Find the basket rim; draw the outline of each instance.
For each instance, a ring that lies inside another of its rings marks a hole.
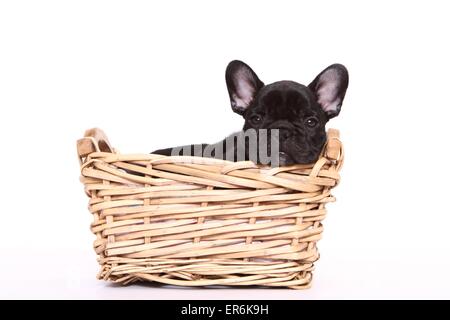
[[[130,158],[136,160],[149,161],[153,164],[178,163],[184,163],[222,165],[231,171],[238,169],[251,168],[260,169],[271,166],[267,165],[256,164],[251,161],[233,161],[221,159],[193,156],[168,156],[150,153],[120,153],[118,149],[112,147],[104,131],[98,128],[93,128],[85,131],[84,137],[77,140],[77,153],[80,165],[82,167],[86,162],[82,160],[89,156],[94,157],[100,157],[106,160],[110,160],[114,159],[115,161],[126,160]],[[321,156],[327,158],[328,160],[340,162],[343,157],[343,147],[340,138],[340,133],[338,129],[331,128],[327,130],[327,139],[321,152]]]

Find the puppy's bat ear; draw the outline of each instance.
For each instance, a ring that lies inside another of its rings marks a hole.
[[[226,69],[226,73],[225,77],[231,104],[231,106],[234,112],[242,115],[253,100],[257,93],[265,84],[259,79],[255,72],[245,63],[237,60],[234,60],[229,63]]]
[[[329,119],[333,118],[339,114],[344,97],[348,86],[349,78],[347,69],[342,64],[333,64],[321,72],[308,87],[315,93],[318,102],[327,115]]]

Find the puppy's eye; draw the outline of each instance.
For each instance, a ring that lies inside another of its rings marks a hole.
[[[257,115],[255,115],[250,118],[251,122],[255,124],[259,124],[262,120],[261,116]]]
[[[317,118],[314,117],[310,117],[306,119],[305,122],[307,126],[312,128],[317,126],[318,125],[318,121]]]

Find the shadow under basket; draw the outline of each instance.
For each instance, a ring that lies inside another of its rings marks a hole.
[[[254,165],[251,161],[233,162],[206,158],[149,154],[122,154],[112,148],[101,129],[90,129],[77,143],[81,169],[81,181],[89,198],[89,209],[93,216],[92,231],[95,235],[94,247],[101,269],[97,278],[126,284],[138,281],[148,281],[181,286],[206,286],[210,285],[288,287],[296,289],[309,288],[311,281],[314,262],[320,257],[316,245],[323,231],[322,221],[326,215],[325,204],[336,200],[329,191],[339,183],[339,171],[343,162],[343,152],[338,130],[329,129],[327,142],[318,161],[310,165],[297,165],[275,168]]]

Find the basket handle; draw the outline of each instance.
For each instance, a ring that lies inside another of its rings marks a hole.
[[[85,131],[84,138],[77,140],[77,152],[80,159],[88,155],[93,152],[108,152],[112,154],[113,150],[106,135],[101,129],[97,128],[93,128]]]
[[[340,135],[339,131],[336,129],[332,129],[330,128],[327,133],[327,144],[325,154],[326,157],[333,160],[340,160],[341,158],[342,146],[340,139],[339,140]]]

